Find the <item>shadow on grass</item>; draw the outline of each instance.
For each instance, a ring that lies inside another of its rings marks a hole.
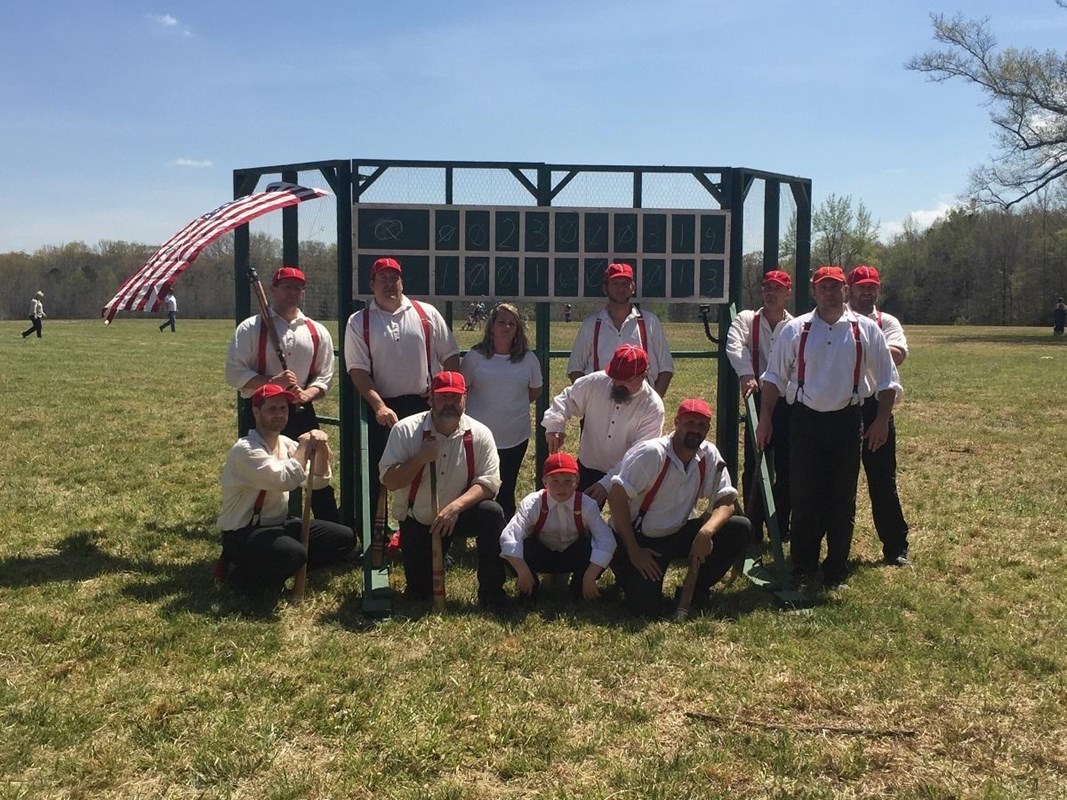
[[[29,556],[16,556],[0,560],[0,587],[15,588],[66,583],[73,584],[110,575],[124,573],[138,576],[120,590],[123,594],[141,602],[157,604],[163,615],[188,612],[219,618],[237,615],[263,619],[277,617],[276,602],[241,595],[219,585],[212,575],[212,564],[206,561],[188,564],[176,564],[156,561],[148,557],[128,557],[111,554],[100,546],[108,537],[99,531],[76,531],[57,543],[51,552]],[[204,539],[202,527],[176,525],[156,528],[157,533],[193,539]]]

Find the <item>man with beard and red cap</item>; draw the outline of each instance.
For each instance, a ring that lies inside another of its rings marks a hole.
[[[896,432],[894,420],[890,415],[887,440],[883,446],[873,451],[865,441],[862,453],[862,462],[867,481],[873,519],[877,534],[882,544],[884,564],[905,567],[910,566],[908,536],[909,528],[903,514],[897,488]],[[861,265],[854,268],[849,275],[849,308],[856,313],[874,320],[884,335],[895,365],[899,368],[908,355],[908,344],[901,324],[898,319],[876,307],[880,288],[880,275],[874,267]],[[868,428],[878,416],[879,399],[873,395],[865,399],[862,409],[864,429]]]
[[[627,452],[609,491],[610,520],[620,545],[612,564],[629,610],[640,617],[659,617],[663,609],[662,583],[667,569],[672,560],[685,559],[697,574],[693,603],[697,608],[707,603],[711,589],[743,554],[750,538],[750,523],[745,517],[735,514],[734,505],[737,494],[718,448],[706,440],[713,412],[703,399],[686,399],[679,405],[672,434],[638,443]],[[701,515],[694,514],[698,500],[707,499],[710,506]]]
[[[499,463],[495,442],[488,427],[466,415],[466,383],[461,372],[439,372],[431,382],[430,410],[403,418],[392,427],[379,466],[381,486],[393,494],[391,506],[399,522],[404,572],[408,592],[421,601],[432,599],[432,534],[439,532],[445,554],[455,536],[477,537],[479,605],[494,612],[504,608],[504,562],[500,557],[500,535],[505,523],[503,511],[494,498],[500,486]],[[436,472],[437,504],[436,515],[431,496],[431,470]]]
[[[617,348],[605,370],[581,377],[555,397],[542,420],[549,452],[556,453],[564,446],[566,421],[578,418],[585,420],[578,456],[580,470],[578,489],[585,492],[602,506],[606,499],[610,480],[628,449],[638,442],[660,436],[662,432],[664,409],[662,399],[647,381],[648,357],[643,348],[627,344]]]

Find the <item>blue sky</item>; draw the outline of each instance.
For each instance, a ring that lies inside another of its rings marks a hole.
[[[932,47],[930,11],[990,18],[1001,44],[1062,49],[1067,13],[1050,0],[914,0],[855,2],[824,0],[529,0],[525,2],[377,0],[150,2],[6,2],[0,9],[0,169],[9,188],[0,198],[0,252],[111,239],[158,244],[194,217],[231,198],[233,168],[339,158],[469,159],[566,163],[746,166],[812,178],[816,204],[831,193],[861,199],[888,233],[910,215],[926,223],[966,189],[968,171],[992,154],[992,131],[979,91],[961,83],[933,84],[902,66],[912,55]]]

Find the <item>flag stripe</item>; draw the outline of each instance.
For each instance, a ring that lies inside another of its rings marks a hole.
[[[327,191],[281,182],[268,184],[265,191],[235,199],[193,220],[168,240],[133,274],[122,283],[114,296],[100,311],[106,322],[111,322],[119,310],[158,310],[162,304],[162,296],[204,248],[226,233],[266,213],[311,199],[327,196]]]

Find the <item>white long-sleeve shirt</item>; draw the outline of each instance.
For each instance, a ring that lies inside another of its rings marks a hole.
[[[834,324],[827,324],[813,311],[790,320],[778,335],[766,370],[761,377],[764,384],[773,382],[790,405],[798,402],[815,411],[824,412],[839,410],[888,389],[894,389],[898,400],[903,390],[884,335],[875,322],[846,310]],[[852,393],[857,349],[851,323],[857,321],[861,350],[860,379],[857,394]],[[803,325],[809,320],[811,324],[804,351],[805,380],[802,388],[798,379],[799,356]]]
[[[481,484],[495,497],[500,487],[499,458],[492,434],[486,426],[465,414],[461,415],[457,430],[447,437],[433,429],[431,412],[427,411],[402,419],[391,429],[384,453],[379,464],[379,475],[383,477],[391,467],[406,462],[418,453],[424,441],[423,431],[428,430],[440,443],[439,455],[436,461],[423,467],[419,488],[415,496],[413,508],[408,509],[410,484],[393,491],[390,506],[398,521],[411,517],[427,526],[433,521],[429,474],[429,469],[437,469],[438,508],[443,507],[463,494],[467,489],[468,466],[466,448],[463,441],[465,431],[470,430],[474,461],[471,471],[473,476],[472,484]]]
[[[714,445],[706,441],[702,443],[696,456],[685,466],[675,452],[672,443],[673,434],[639,443],[627,453],[618,474],[612,478],[612,483],[625,489],[629,502],[630,520],[635,519],[645,498],[663,469],[665,460],[670,464],[664,479],[642,521],[642,534],[650,538],[661,538],[677,532],[696,512],[697,501],[704,497],[713,505],[723,499],[733,500],[738,495],[720,453]],[[705,463],[703,481],[700,470],[700,461]]]
[[[742,379],[750,376],[758,378],[766,368],[770,353],[778,334],[788,320],[792,319],[792,315],[786,310],[783,320],[773,327],[761,310],[760,317],[759,358],[758,370],[753,373],[753,323],[756,312],[752,310],[741,310],[732,322],[727,335],[726,352],[730,363],[736,374]]]
[[[548,512],[544,525],[538,536],[539,540],[550,550],[562,552],[576,542],[579,535],[575,524],[573,496],[562,502],[557,501],[549,494],[542,490],[528,494],[520,503],[515,514],[502,531],[500,539],[502,557],[524,558],[524,542],[532,533],[541,511],[542,493],[546,495]],[[607,569],[616,548],[616,541],[610,528],[604,520],[595,501],[583,493],[580,509],[586,534],[592,537],[591,562]]]
[[[567,375],[579,372],[585,375],[607,368],[616,349],[623,344],[634,344],[645,349],[649,358],[648,380],[653,384],[660,373],[674,373],[674,363],[661,321],[654,314],[631,307],[630,314],[617,329],[605,307],[583,320],[573,344],[567,367]],[[639,315],[643,317],[648,341],[642,342],[638,320]],[[594,367],[593,348],[594,338],[597,338],[597,351],[598,365]],[[599,334],[595,335],[597,320],[601,322]]]
[[[349,317],[344,336],[345,370],[359,369],[371,375],[375,388],[383,399],[411,395],[425,394],[429,387],[429,375],[436,374],[447,359],[460,353],[458,346],[442,315],[431,305],[418,301],[430,324],[431,342],[430,353],[432,363],[427,367],[426,339],[422,321],[410,299],[404,296],[396,312],[386,312],[373,300],[364,308]],[[369,315],[369,350],[364,333],[364,315]]]
[[[317,387],[325,394],[332,385],[334,370],[334,345],[329,331],[319,323],[309,319],[300,311],[292,321],[287,321],[270,310],[271,320],[277,332],[288,367],[297,377],[302,387],[306,389]],[[269,335],[265,344],[265,374],[258,371],[260,336],[260,315],[255,315],[243,321],[236,329],[227,353],[225,376],[227,384],[239,390],[243,397],[251,397],[254,389],[246,390],[242,388],[252,379],[262,374],[268,378],[281,373],[282,367]],[[314,325],[319,338],[318,350],[315,354],[313,339],[307,326]]]
[[[664,417],[664,406],[661,398],[647,382],[643,382],[629,402],[616,402],[611,397],[612,380],[603,370],[582,377],[554,398],[551,407],[545,412],[541,424],[548,433],[562,433],[570,418],[584,418],[584,425],[578,457],[583,466],[607,473],[601,484],[606,488],[627,450],[638,442],[661,436]]]
[[[251,523],[256,499],[261,489],[266,492],[260,514],[260,525],[267,526],[284,523],[288,515],[288,497],[290,491],[303,485],[308,477],[304,465],[292,457],[298,446],[297,442],[285,436],[279,436],[277,448],[272,452],[254,428],[234,444],[228,454],[220,480],[222,498],[221,509],[216,525],[220,531],[237,530]],[[321,488],[329,485],[331,475],[313,477],[312,488]]]

